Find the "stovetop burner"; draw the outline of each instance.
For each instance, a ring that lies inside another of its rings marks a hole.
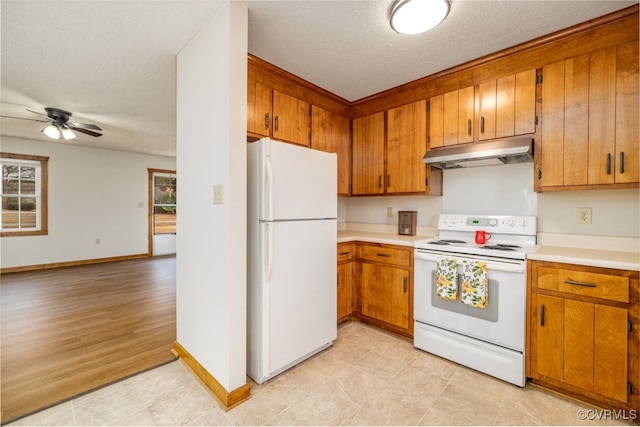
[[[485,245],[480,247],[484,249],[489,249],[507,251],[513,251],[517,249],[521,249],[521,247],[516,245],[506,244],[498,244],[494,245]]]
[[[432,244],[440,245],[457,244],[462,244],[466,243],[466,242],[462,240],[450,239],[443,239],[439,240],[430,242]]]

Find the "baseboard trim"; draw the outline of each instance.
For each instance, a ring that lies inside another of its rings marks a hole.
[[[138,259],[151,257],[151,255],[147,253],[137,254],[113,257],[100,258],[53,263],[34,265],[2,268],[0,268],[0,274],[31,271],[75,266],[86,265],[118,261]]]
[[[251,386],[247,384],[229,392],[183,347],[176,341],[174,340],[173,351],[182,361],[187,367],[213,394],[219,402],[224,410],[227,411],[247,400],[250,396]]]

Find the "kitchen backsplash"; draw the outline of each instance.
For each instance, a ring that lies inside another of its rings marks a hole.
[[[578,235],[640,237],[640,193],[638,189],[616,190],[567,191],[540,194],[533,192],[533,163],[458,169],[444,171],[444,181],[443,196],[421,196],[338,197],[338,222],[382,224],[397,224],[397,211],[402,210],[417,210],[417,226],[435,227],[440,213],[466,213],[520,215],[534,215],[538,217],[538,232]],[[577,224],[577,207],[592,207],[592,224]],[[387,216],[388,208],[392,208],[392,217]]]

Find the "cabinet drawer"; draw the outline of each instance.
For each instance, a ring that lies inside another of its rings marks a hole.
[[[355,256],[355,248],[353,243],[339,243],[337,249],[337,262],[345,262],[353,260]]]
[[[399,249],[382,246],[364,245],[360,244],[357,248],[357,257],[363,260],[371,261],[400,266],[410,267],[413,254],[412,250]]]
[[[627,277],[572,270],[543,267],[538,267],[537,288],[552,290],[574,294],[628,303],[629,301],[629,278]]]

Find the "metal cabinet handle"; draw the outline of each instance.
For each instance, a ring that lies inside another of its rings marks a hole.
[[[337,273],[337,287],[339,287],[339,273]]]
[[[608,153],[607,156],[606,171],[607,175],[611,174],[611,153]]]
[[[379,253],[375,254],[379,257],[391,257],[391,255],[387,254]]]
[[[471,119],[468,119],[468,135],[471,135],[472,133],[472,123]]]
[[[275,131],[278,131],[279,129],[279,116],[276,115],[274,119],[275,125]]]
[[[544,327],[544,305],[541,305],[540,310],[540,326],[543,327]]]
[[[574,285],[586,287],[596,287],[596,284],[592,283],[581,282],[570,280],[566,280],[563,282],[570,285]]]
[[[339,256],[340,255],[343,256],[348,255],[351,253],[348,251],[345,252],[340,252]]]
[[[403,281],[404,293],[408,292],[407,291],[407,278],[405,277],[404,276]]]
[[[484,134],[485,124],[485,120],[484,116],[481,116],[480,125],[480,131],[483,135]]]
[[[390,177],[390,173],[387,177],[387,187],[391,187]]]
[[[265,115],[265,129],[267,129],[269,128],[270,120],[269,121],[270,117],[270,115],[271,114],[267,113]]]
[[[624,152],[620,152],[620,173],[624,173]]]

